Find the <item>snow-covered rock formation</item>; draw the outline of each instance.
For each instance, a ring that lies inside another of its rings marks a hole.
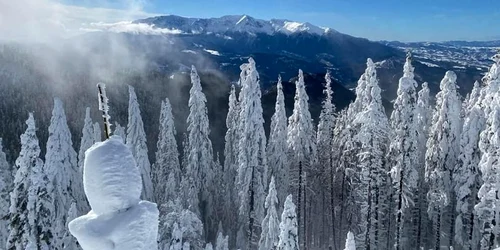
[[[119,136],[113,136],[106,141],[97,143],[86,151],[83,178],[85,192],[92,209],[89,213],[75,219],[69,223],[69,230],[78,240],[84,250],[144,250],[157,249],[157,238],[159,213],[155,203],[140,200],[142,188],[142,180],[134,159],[130,150]]]

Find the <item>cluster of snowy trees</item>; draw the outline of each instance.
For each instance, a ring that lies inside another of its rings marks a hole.
[[[158,238],[159,248],[168,250],[207,249],[278,249],[282,250],[309,249],[423,249],[447,247],[458,249],[491,249],[500,243],[500,199],[498,195],[500,178],[500,55],[496,55],[490,71],[464,100],[458,95],[455,72],[447,72],[440,84],[440,90],[432,107],[427,83],[418,84],[415,79],[411,55],[407,55],[391,114],[386,114],[381,98],[375,63],[368,59],[365,73],[360,77],[356,89],[356,99],[345,110],[337,110],[332,101],[333,94],[329,72],[325,77],[325,98],[318,124],[314,125],[310,112],[303,74],[299,70],[292,116],[286,117],[282,80],[278,79],[275,112],[271,119],[269,136],[265,135],[259,76],[253,59],[242,65],[239,84],[230,89],[224,155],[213,154],[205,96],[196,69],[192,68],[187,132],[179,143],[169,99],[162,101],[156,154],[151,165],[148,155],[144,125],[134,89],[129,87],[129,117],[126,129],[115,122],[113,134],[123,137],[136,160],[143,182],[141,198],[157,202],[160,212]],[[26,132],[21,135],[21,153],[12,167],[0,149],[0,243],[8,249],[79,249],[78,242],[67,232],[68,221],[88,212],[90,208],[83,191],[82,170],[86,150],[102,138],[100,126],[92,121],[87,107],[79,152],[74,150],[62,103],[55,98],[45,159],[41,161],[34,117],[29,115]]]

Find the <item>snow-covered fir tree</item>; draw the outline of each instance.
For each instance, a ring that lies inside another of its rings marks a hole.
[[[153,188],[151,178],[151,167],[148,156],[148,151],[146,142],[146,136],[137,98],[134,88],[129,85],[129,95],[128,118],[127,134],[126,143],[130,148],[140,170],[143,184],[143,186],[141,198],[145,200],[152,200],[153,194]]]
[[[93,136],[94,142],[101,142],[102,140],[102,136],[100,124],[97,122],[95,122],[93,126]]]
[[[221,188],[224,196],[223,209],[223,223],[225,228],[231,231],[237,230],[236,223],[233,222],[237,220],[237,207],[238,201],[234,198],[238,196],[238,190],[236,190],[234,184],[236,180],[238,165],[238,127],[239,105],[236,94],[235,86],[231,85],[228,104],[228,111],[226,119],[226,124],[227,130],[225,136],[225,140],[224,157],[225,157],[223,169],[223,178],[224,182]]]
[[[357,114],[353,122],[359,126],[359,131],[354,139],[360,142],[361,146],[359,153],[359,181],[357,190],[360,200],[360,204],[361,222],[359,234],[360,243],[357,247],[366,248],[370,248],[370,246],[377,246],[381,243],[381,239],[384,213],[383,206],[388,199],[387,194],[384,190],[387,184],[386,169],[384,164],[385,156],[387,152],[388,142],[389,123],[382,104],[381,93],[376,73],[375,66],[371,59],[368,59],[366,73],[366,99],[368,102],[363,111]]]
[[[206,106],[206,98],[202,90],[201,82],[195,67],[193,66],[191,70],[191,82],[190,97],[188,103],[190,111],[187,120],[187,131],[188,135],[187,146],[187,151],[183,152],[187,155],[186,161],[185,174],[186,174],[183,185],[183,190],[188,190],[189,200],[188,207],[194,212],[200,215],[207,231],[217,226],[213,221],[215,206],[213,198],[215,193],[214,178],[214,161],[212,143],[209,137],[210,132],[207,107]],[[204,209],[200,209],[202,205]]]
[[[461,126],[460,116],[461,104],[456,88],[456,75],[453,71],[448,71],[440,84],[440,91],[437,95],[436,106],[433,115],[427,143],[427,148],[425,160],[425,178],[428,184],[429,188],[427,196],[428,202],[428,213],[434,225],[434,248],[439,249],[441,245],[441,234],[443,230],[442,225],[453,228],[454,220],[452,215],[450,216],[453,221],[449,220],[443,220],[442,216],[448,206],[453,199],[452,192],[451,178],[456,165],[459,151]],[[453,208],[449,214],[453,214],[456,208]],[[453,237],[453,235],[448,235],[448,237]]]
[[[159,120],[160,125],[157,144],[156,159],[155,163],[153,164],[152,175],[154,186],[154,196],[157,204],[163,204],[170,200],[174,200],[178,197],[171,196],[177,193],[177,188],[179,187],[181,179],[181,172],[179,160],[179,154],[175,137],[176,136],[176,132],[173,119],[172,110],[169,100],[167,99],[161,102],[160,121]],[[166,187],[168,183],[170,187]]]
[[[498,183],[500,179],[500,157],[498,153],[500,149],[500,95],[498,92],[500,85],[500,54],[496,54],[493,58],[494,62],[489,71],[483,79],[485,86],[481,91],[480,101],[478,103],[483,109],[486,120],[485,128],[480,135],[479,148],[481,152],[481,159],[479,163],[479,168],[481,172],[483,182],[478,192],[479,201],[474,208],[479,220],[480,225],[481,237],[480,243],[481,249],[491,249],[498,246],[498,241],[500,232],[500,228],[497,222],[500,214],[498,193],[499,191]]]
[[[397,97],[394,103],[394,107],[390,119],[390,123],[392,130],[391,139],[388,156],[391,166],[391,175],[394,185],[396,201],[396,224],[395,249],[406,249],[409,245],[402,245],[401,239],[412,235],[403,235],[403,226],[406,220],[411,220],[408,208],[412,205],[412,195],[418,187],[418,172],[417,163],[419,159],[418,150],[418,131],[416,115],[416,107],[417,101],[416,90],[417,84],[414,78],[414,69],[411,63],[411,54],[409,54],[406,59],[403,71],[403,77],[400,78],[397,93]]]
[[[3,151],[3,141],[0,137],[0,246],[5,247],[9,233],[8,229],[9,221],[10,194],[11,189],[12,191],[13,179],[12,170],[10,165],[6,159],[6,155]]]
[[[207,243],[204,249],[207,250],[213,250],[213,245],[211,243]]]
[[[427,234],[426,231],[428,219],[427,208],[427,186],[425,182],[425,162],[426,144],[428,137],[428,133],[430,121],[432,114],[432,110],[430,106],[430,100],[428,84],[429,83],[425,82],[421,85],[421,89],[418,93],[418,96],[416,110],[416,116],[418,140],[418,160],[416,168],[418,169],[419,178],[418,187],[414,194],[414,200],[415,204],[414,208],[413,217],[418,222],[414,225],[415,245],[418,246],[423,246]]]
[[[68,230],[64,236],[63,243],[63,249],[66,250],[76,250],[80,249],[80,248],[75,237],[72,236]],[[71,205],[67,215],[67,222],[68,222],[78,217],[76,205],[77,204],[73,202]]]
[[[121,126],[118,122],[115,122],[115,127],[113,131],[113,135],[115,135],[120,136],[124,141],[126,137],[125,128]]]
[[[172,241],[175,239],[181,239],[182,241],[177,247],[183,246],[186,244],[193,248],[189,250],[201,250],[205,244],[203,237],[203,223],[195,213],[187,209],[183,209],[180,200],[166,202],[167,203],[163,209],[165,211],[160,218],[160,225],[165,226],[164,234],[159,236],[159,247],[163,246],[163,249],[172,249]],[[175,230],[175,224],[178,224],[178,231]]]
[[[499,190],[498,183],[500,179],[500,157],[498,153],[500,150],[500,104],[497,98],[492,105],[486,123],[486,129],[480,135],[479,147],[481,151],[482,155],[479,165],[482,176],[483,183],[478,192],[479,203],[474,207],[481,223],[481,239],[480,243],[481,249],[491,249],[498,246],[499,228],[496,222],[500,211],[497,205],[499,202],[498,194]],[[500,99],[500,95],[496,94],[495,97]]]
[[[296,207],[292,199],[292,195],[289,195],[285,200],[283,212],[281,218],[279,240],[277,249],[282,250],[299,250],[298,229],[297,216],[296,211]]]
[[[163,248],[166,250],[182,250],[182,231],[179,227],[178,223],[175,222],[173,226],[172,233],[172,235],[169,246],[168,248]]]
[[[91,147],[94,143],[95,142],[94,137],[93,124],[92,120],[90,116],[90,109],[88,106],[86,109],[83,128],[82,131],[82,137],[80,143],[80,148],[78,154],[78,162],[79,172],[82,172],[83,170],[84,159],[85,155],[85,151]]]
[[[49,135],[47,143],[47,148],[45,158],[44,173],[49,179],[53,186],[53,190],[49,190],[54,200],[55,213],[54,215],[53,230],[55,241],[54,248],[61,249],[62,239],[66,230],[66,222],[67,212],[71,205],[71,200],[85,201],[85,195],[82,186],[82,178],[78,170],[77,161],[77,154],[73,148],[70,131],[68,126],[66,117],[61,100],[55,98],[54,103],[54,108],[52,112],[52,116],[49,128]],[[81,206],[78,211],[83,211],[85,206]],[[83,205],[83,202],[77,205]]]
[[[228,243],[228,236],[224,236],[222,232],[220,230],[217,235],[216,244],[215,250],[229,250]]]
[[[277,192],[275,184],[275,180],[272,175],[269,186],[268,193],[265,203],[265,208],[267,209],[265,218],[262,222],[262,231],[259,243],[259,250],[266,250],[277,249],[279,238],[279,220],[276,208],[278,204]]]
[[[235,185],[239,193],[239,204],[238,208],[239,214],[239,226],[237,238],[237,247],[243,250],[257,249],[260,232],[260,223],[264,217],[265,185],[263,182],[267,179],[266,138],[264,128],[263,112],[261,102],[261,95],[259,79],[259,75],[256,69],[254,60],[250,57],[248,62],[240,66],[241,72],[239,82],[242,87],[239,97],[240,108],[238,130],[240,135],[238,145],[238,165],[237,180]]]
[[[336,110],[334,105],[332,102],[333,97],[333,93],[331,85],[331,77],[329,71],[325,76],[326,83],[324,93],[326,94],[326,98],[323,102],[322,109],[319,118],[317,137],[318,161],[319,165],[321,169],[321,173],[328,172],[332,165],[331,150],[333,142],[333,138],[335,122],[335,112]]]
[[[80,190],[84,189],[83,188],[83,184],[82,180],[83,176],[83,168],[85,157],[85,153],[87,149],[88,149],[96,142],[94,136],[95,136],[94,132],[94,128],[92,124],[92,120],[90,116],[90,108],[87,106],[84,121],[84,125],[82,131],[82,137],[80,143],[80,148],[78,152],[78,177],[81,179],[77,181],[80,186]],[[75,201],[80,204],[77,207],[81,208],[80,213],[87,213],[90,209],[85,197],[83,200],[79,200]]]
[[[275,106],[275,111],[271,119],[270,131],[270,135],[267,147],[267,153],[270,175],[275,176],[276,180],[276,188],[280,211],[286,197],[290,193],[289,176],[289,165],[287,151],[288,151],[287,138],[287,121],[281,77],[279,76],[277,86],[277,94]]]
[[[33,226],[31,234],[34,236],[34,240],[37,249],[57,249],[57,247],[61,247],[63,243],[61,239],[56,237],[57,230],[61,230],[62,233],[67,233],[67,228],[65,227],[59,229],[53,226],[60,226],[53,221],[56,215],[54,201],[53,184],[45,172],[43,162],[40,160],[32,170],[30,177],[30,184],[28,192],[28,219]]]
[[[356,250],[356,246],[354,236],[352,232],[348,232],[347,236],[344,250]]]
[[[481,184],[480,174],[478,166],[481,158],[481,153],[478,146],[480,133],[484,128],[485,122],[482,110],[475,104],[468,113],[463,126],[460,143],[460,154],[458,158],[458,163],[453,176],[454,186],[453,186],[456,196],[456,208],[457,216],[455,220],[455,243],[466,249],[477,249],[479,245],[477,237],[473,237],[479,232],[479,227],[477,217],[474,213],[474,206],[476,202],[477,193]]]
[[[486,117],[487,117],[492,110],[492,105],[494,104],[496,92],[500,91],[500,52],[491,58],[494,62],[487,73],[482,79],[482,81],[485,86],[481,89],[479,98],[478,99],[479,104],[482,108],[484,112]]]
[[[33,170],[41,165],[40,150],[38,139],[36,133],[35,121],[31,112],[27,121],[26,120],[27,127],[26,131],[21,136],[21,150],[19,156],[14,163],[17,170],[13,184],[14,190],[10,193],[9,224],[9,235],[5,248],[9,250],[23,250],[29,245],[36,246],[36,236],[32,234],[35,227],[34,221],[28,220],[28,214],[35,212],[28,210],[28,192],[31,182],[31,177]],[[35,205],[30,204],[32,211]]]
[[[307,180],[305,177],[311,173],[314,164],[316,164],[316,135],[312,121],[311,115],[309,110],[308,97],[306,92],[304,78],[302,70],[299,70],[299,74],[298,79],[295,83],[296,87],[294,107],[292,115],[288,118],[287,139],[288,150],[289,156],[291,177],[293,185],[293,192],[297,192],[297,217],[299,234],[299,240],[300,244],[304,244],[306,232],[305,232],[307,220],[304,219],[304,215],[306,199],[307,187],[305,184]]]
[[[333,95],[330,72],[326,72],[325,79],[326,82],[324,92],[326,96],[323,102],[319,120],[316,141],[317,139],[318,159],[318,166],[311,175],[319,177],[314,179],[314,183],[313,190],[320,190],[316,196],[318,200],[327,200],[331,202],[318,202],[315,206],[314,216],[316,219],[311,223],[316,226],[311,229],[317,230],[323,233],[317,237],[326,238],[334,233],[329,231],[334,229],[329,224],[335,220],[335,214],[333,213],[329,215],[333,218],[329,220],[326,219],[329,211],[333,211],[332,207],[336,206],[333,203],[334,197],[330,196],[335,195],[331,191],[334,185],[334,155],[332,152],[334,142],[335,114],[336,109],[333,103],[332,104]]]

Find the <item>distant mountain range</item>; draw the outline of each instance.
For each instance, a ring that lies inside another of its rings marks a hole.
[[[263,33],[270,35],[277,33],[288,34],[286,35],[303,32],[318,35],[322,35],[328,33],[335,33],[335,30],[316,26],[309,23],[301,23],[283,19],[272,19],[268,21],[254,18],[246,15],[229,15],[218,18],[189,18],[173,15],[167,15],[148,18],[135,21],[134,23],[145,23],[152,24],[159,28],[166,28],[180,31],[185,34],[205,34],[214,33],[237,32],[244,32],[252,34]]]

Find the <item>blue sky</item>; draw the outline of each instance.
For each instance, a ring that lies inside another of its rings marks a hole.
[[[157,13],[196,17],[216,17],[232,14],[244,14],[263,19],[280,18],[303,22],[309,22],[316,25],[332,28],[344,33],[375,40],[426,41],[461,40],[487,40],[500,39],[500,0],[398,0],[310,0],[306,1],[292,0],[251,0],[247,1],[235,0],[213,0],[209,1],[189,0],[63,0],[65,4],[87,7],[97,7],[119,9],[128,9],[133,8],[149,13]]]

